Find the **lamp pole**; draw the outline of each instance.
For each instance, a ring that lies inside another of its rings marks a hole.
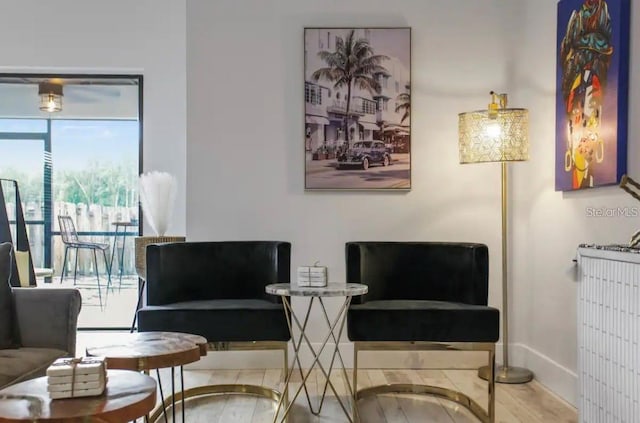
[[[508,347],[509,343],[508,306],[508,213],[508,181],[507,174],[508,170],[506,161],[501,161],[501,208],[502,230],[502,324],[503,331],[502,336],[503,364],[495,369],[495,382],[499,383],[516,384],[530,382],[533,378],[533,374],[529,369],[518,367],[513,367],[509,365],[509,358]],[[489,367],[483,366],[478,371],[478,376],[484,380],[488,380],[489,374]]]
[[[507,246],[508,225],[507,218],[507,199],[508,195],[507,182],[507,162],[501,161],[501,208],[502,230],[502,298],[503,348],[503,364],[502,369],[508,369],[509,365],[508,348],[509,331],[508,330],[508,262],[507,257],[508,253]]]

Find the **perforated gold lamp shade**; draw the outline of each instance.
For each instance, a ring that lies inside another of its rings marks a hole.
[[[463,113],[459,113],[459,147],[460,163],[520,161],[528,160],[529,156],[528,126],[528,109],[499,109],[497,110],[482,110]]]

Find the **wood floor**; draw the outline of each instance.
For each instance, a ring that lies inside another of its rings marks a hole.
[[[383,395],[376,397],[359,400],[360,421],[368,423],[451,422],[470,423],[479,422],[466,409],[454,403],[422,395]],[[496,422],[549,423],[577,422],[577,411],[555,396],[535,381],[524,385],[507,385],[497,384],[496,409]],[[186,407],[187,422],[192,423],[272,422],[275,408],[270,400],[250,396],[232,395],[219,395],[187,400]],[[463,370],[365,370],[359,371],[359,388],[390,383],[410,383],[435,385],[459,390],[470,396],[484,407],[487,399],[485,382],[476,377],[475,371]],[[274,387],[281,390],[280,369],[240,370],[184,371],[185,388],[210,384],[242,383]],[[312,415],[308,409],[307,400],[303,391],[295,402],[289,423],[339,423],[348,421],[334,395],[329,392],[320,416]],[[312,403],[316,408],[323,386],[322,373],[313,371],[308,381]],[[343,377],[333,373],[331,379],[341,397],[345,398],[346,388]],[[165,396],[170,389],[170,374],[168,370],[161,370]],[[290,385],[295,391],[300,385],[300,376]],[[179,404],[176,408],[176,421],[181,421]]]

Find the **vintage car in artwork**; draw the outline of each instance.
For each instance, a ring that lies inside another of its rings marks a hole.
[[[383,166],[387,166],[391,164],[391,157],[389,151],[384,142],[375,140],[368,141],[357,141],[349,148],[344,152],[338,155],[337,160],[337,168],[340,169],[348,167],[356,166],[366,170],[373,164],[379,164]]]

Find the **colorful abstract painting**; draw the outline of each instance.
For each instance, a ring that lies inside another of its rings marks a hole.
[[[562,0],[558,3],[557,76],[556,113],[556,163],[555,186],[558,191],[576,190],[618,183],[627,166],[627,109],[629,54],[629,0]]]

